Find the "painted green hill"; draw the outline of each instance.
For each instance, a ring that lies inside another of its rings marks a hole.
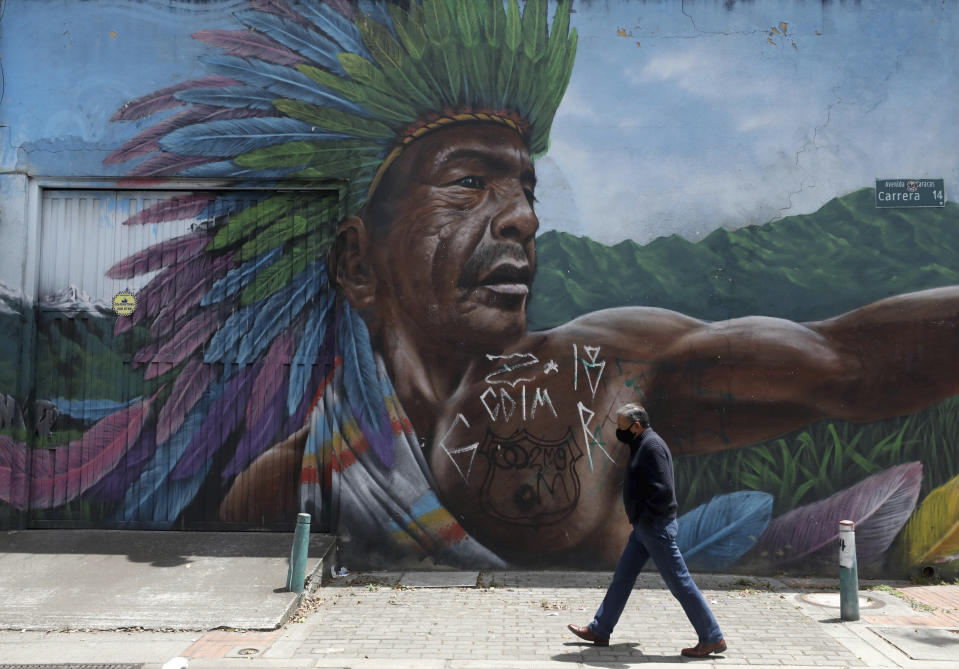
[[[801,321],[825,318],[890,295],[959,282],[959,206],[949,203],[943,208],[903,209],[875,209],[874,190],[865,188],[832,200],[812,214],[787,217],[771,223],[729,231],[719,228],[695,244],[677,236],[660,238],[644,246],[626,240],[611,247],[580,237],[550,230],[536,239],[539,261],[530,308],[530,328],[541,329],[556,326],[584,313],[603,308],[630,305],[665,307],[711,321],[754,314],[784,317]]]

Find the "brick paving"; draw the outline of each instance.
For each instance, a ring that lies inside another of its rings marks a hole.
[[[681,661],[679,649],[695,643],[696,637],[683,612],[657,575],[642,575],[607,649],[584,643],[566,630],[567,623],[589,623],[610,579],[610,573],[498,572],[479,575],[484,587],[431,589],[399,587],[396,574],[360,575],[347,584],[335,583],[317,590],[297,645],[291,652],[292,659],[393,661],[417,659],[530,663],[551,661],[610,664]],[[730,665],[848,667],[865,666],[858,657],[829,635],[785,596],[763,588],[762,580],[706,575],[697,579],[723,630],[730,649],[723,656]]]
[[[900,585],[896,589],[908,598],[932,608],[932,611],[924,611],[921,615],[905,616],[878,616],[864,615],[863,620],[869,623],[880,625],[919,626],[932,627],[959,628],[959,586],[947,585],[904,586]]]
[[[212,659],[226,657],[232,653],[236,653],[239,649],[248,648],[260,649],[271,644],[280,633],[280,630],[265,632],[258,632],[252,631],[240,632],[229,630],[214,630],[205,634],[181,653],[182,657],[194,659]]]

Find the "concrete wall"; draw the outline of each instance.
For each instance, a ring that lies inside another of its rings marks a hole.
[[[630,449],[615,437],[617,407],[641,401],[674,454],[680,546],[695,569],[743,572],[833,572],[839,519],[858,522],[860,570],[886,574],[956,570],[959,469],[954,363],[959,353],[959,238],[956,206],[947,201],[958,179],[955,8],[931,2],[892,8],[886,3],[585,2],[563,3],[373,2],[3,2],[0,121],[0,524],[11,527],[281,528],[301,512],[342,537],[348,565],[610,567],[630,531],[619,497]],[[113,299],[126,290],[137,300],[131,314]],[[879,201],[878,189],[916,198]]]

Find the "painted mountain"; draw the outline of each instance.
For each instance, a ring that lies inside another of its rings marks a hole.
[[[658,238],[644,247],[628,240],[611,247],[586,239],[550,230],[536,239],[539,262],[530,309],[530,327],[537,330],[556,326],[589,311],[615,306],[638,305],[668,308],[711,321],[748,315],[768,315],[802,321],[826,318],[887,296],[915,290],[959,283],[959,206],[951,203],[942,208],[904,209],[875,209],[874,190],[865,188],[829,202],[816,212],[731,231],[717,229],[695,244],[677,236]]]
[[[23,333],[25,302],[22,294],[0,281],[0,393],[5,392],[10,393],[16,389],[16,377],[20,356],[21,342]]]
[[[113,336],[114,314],[105,302],[93,299],[81,289],[72,285],[42,296],[37,306],[7,285],[0,283],[0,393],[15,397],[19,406],[24,407],[33,399],[55,400],[77,398],[95,398],[107,400],[124,400],[144,393],[149,389],[139,372],[131,369],[129,361],[134,350],[146,338],[146,332],[139,328],[118,337]],[[17,376],[25,340],[29,341],[35,331],[37,346],[35,353],[27,356],[28,364],[36,364],[34,387],[26,393]]]

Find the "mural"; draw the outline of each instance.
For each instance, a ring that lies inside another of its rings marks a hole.
[[[32,300],[3,284],[0,319],[4,360],[0,375],[0,524],[75,523],[114,527],[288,527],[301,510],[341,537],[347,563],[356,566],[611,567],[630,530],[622,512],[621,481],[627,449],[615,440],[615,409],[628,401],[641,401],[676,456],[681,548],[693,569],[758,572],[834,570],[839,519],[856,520],[860,568],[898,573],[929,564],[948,572],[959,557],[959,462],[954,361],[959,359],[959,240],[956,206],[877,210],[870,182],[863,181],[803,215],[773,216],[761,205],[745,221],[700,234],[691,228],[610,245],[541,225],[543,169],[556,171],[549,137],[581,58],[592,64],[609,45],[579,38],[579,27],[601,24],[641,55],[641,24],[617,25],[599,3],[438,0],[383,2],[251,0],[244,5],[210,2],[215,27],[192,31],[202,75],[131,98],[109,117],[113,127],[133,127],[97,169],[121,170],[102,206],[118,239],[152,230],[154,241],[127,255],[92,261],[97,275],[131,285],[120,306],[89,297],[80,286]],[[787,21],[762,29],[767,44],[799,52]],[[123,189],[163,188],[173,184],[157,201],[137,200]],[[736,22],[742,15],[720,5],[709,10]],[[603,220],[580,223],[602,238]],[[203,186],[182,191],[184,179]]]

